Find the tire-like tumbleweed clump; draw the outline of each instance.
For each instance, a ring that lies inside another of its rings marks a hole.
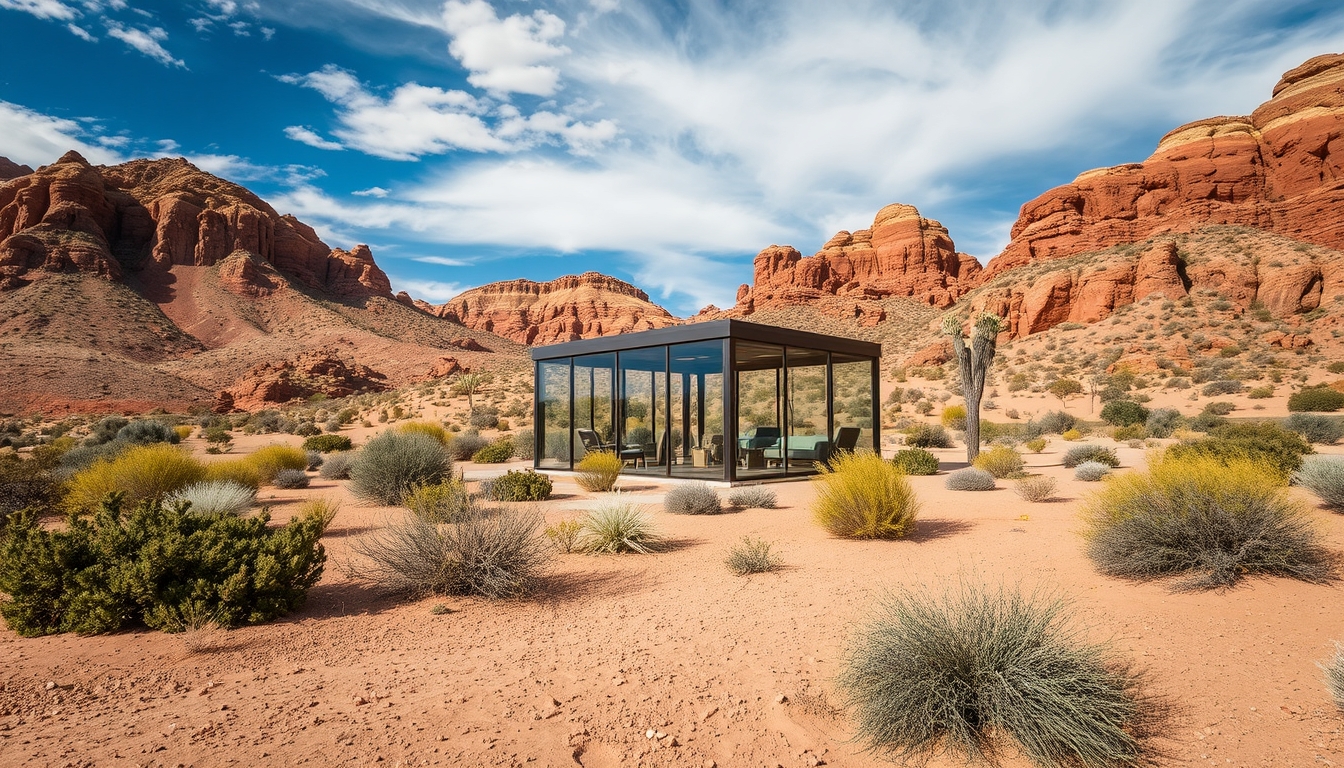
[[[729,505],[741,509],[774,509],[777,505],[777,496],[774,491],[762,486],[748,486],[734,489],[729,492],[728,501]]]
[[[1017,481],[1014,488],[1015,492],[1026,501],[1036,503],[1046,501],[1053,497],[1057,484],[1054,478],[1039,475],[1023,478]]]

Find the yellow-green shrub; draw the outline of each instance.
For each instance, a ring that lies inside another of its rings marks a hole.
[[[262,476],[257,467],[247,459],[241,458],[216,462],[206,465],[206,474],[205,479],[209,481],[231,481],[253,489],[258,489],[262,483]]]
[[[966,429],[967,409],[962,405],[951,405],[945,407],[942,411],[940,420],[942,425],[946,428],[956,430],[962,430]]]
[[[1082,432],[1077,429],[1070,429],[1061,434],[1061,438],[1067,441],[1076,441],[1082,438]]]
[[[973,462],[974,467],[991,473],[996,478],[1005,478],[1022,471],[1024,467],[1024,462],[1021,456],[1013,449],[1006,446],[995,446],[990,449],[979,454]]]
[[[903,537],[914,531],[919,504],[904,472],[876,453],[844,453],[833,459],[828,466],[819,466],[821,473],[814,481],[817,485],[817,497],[813,511],[815,521],[833,535],[847,538],[884,539]]]
[[[586,490],[594,492],[603,492],[612,490],[623,466],[623,461],[615,453],[598,451],[589,453],[574,466],[577,473],[576,482]]]
[[[185,439],[189,437],[194,430],[194,427],[187,425],[180,425],[173,427],[173,429],[179,439]]]
[[[1023,444],[1026,448],[1034,453],[1041,453],[1046,447],[1048,442],[1046,438],[1042,437],[1038,437],[1027,441]]]
[[[308,463],[306,452],[296,447],[276,443],[264,446],[244,459],[253,465],[259,473],[263,483],[272,482],[277,474],[284,469],[306,470]]]
[[[424,421],[411,421],[398,426],[395,430],[401,433],[411,433],[424,434],[433,438],[443,445],[448,445],[452,437],[440,424]]]
[[[172,492],[205,479],[206,469],[200,462],[181,449],[164,443],[159,443],[129,448],[111,459],[101,459],[71,478],[66,500],[70,508],[92,512],[108,494],[115,491],[125,494],[125,503],[133,505],[145,500],[157,500]]]

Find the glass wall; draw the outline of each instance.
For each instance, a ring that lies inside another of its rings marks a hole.
[[[620,429],[617,439],[622,448],[620,452],[627,464],[627,470],[634,473],[666,474],[666,467],[670,457],[670,441],[668,417],[666,360],[667,347],[659,347],[624,351],[619,354],[620,382],[619,409],[617,422]]]
[[[828,352],[790,347],[786,351],[786,396],[785,411],[788,416],[785,463],[788,470],[813,471],[816,463],[828,461],[833,448],[829,426],[827,387],[827,372]]]
[[[536,418],[538,448],[538,467],[566,469],[570,467],[571,445],[570,415],[571,399],[570,375],[571,377],[570,359],[538,362],[535,387],[538,406]]]
[[[871,450],[873,446],[873,423],[876,393],[873,389],[873,361],[866,358],[837,354],[832,354],[833,399],[832,404],[837,439],[845,448],[843,437],[852,437],[853,433],[841,435],[840,430],[846,428],[858,430],[856,447]]]
[[[782,474],[784,470],[781,455],[782,445],[783,389],[784,348],[779,346],[739,341],[734,346],[734,358],[736,370],[737,418],[737,477],[756,477]]]
[[[590,450],[610,449],[615,443],[614,417],[615,395],[614,391],[616,356],[610,353],[574,358],[574,385],[575,461],[580,460]]]
[[[673,462],[671,469],[673,476],[724,479],[725,434],[723,428],[724,366],[722,340],[675,345],[669,346],[672,443]]]

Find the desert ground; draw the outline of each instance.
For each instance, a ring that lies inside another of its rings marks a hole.
[[[386,595],[348,577],[349,542],[400,510],[358,504],[341,482],[316,478],[307,490],[263,489],[259,497],[281,523],[304,497],[326,496],[343,503],[323,541],[331,559],[303,609],[267,626],[177,634],[139,631],[96,637],[60,636],[28,639],[0,630],[0,766],[376,765],[536,766],[865,766],[886,764],[855,742],[833,682],[846,639],[884,591],[897,587],[934,588],[960,578],[1059,591],[1071,598],[1089,637],[1106,641],[1149,673],[1155,690],[1178,704],[1162,743],[1165,765],[1285,766],[1336,765],[1344,757],[1344,723],[1331,702],[1317,665],[1344,636],[1339,589],[1284,579],[1252,579],[1231,590],[1190,594],[1098,576],[1080,549],[1078,505],[1091,488],[1059,464],[1068,443],[1056,438],[1041,454],[1025,454],[1029,470],[1058,478],[1057,500],[1033,504],[1021,500],[1002,479],[994,492],[951,492],[943,486],[946,471],[963,465],[964,448],[938,450],[942,474],[910,479],[922,503],[918,532],[904,541],[834,540],[810,520],[811,482],[773,483],[781,508],[696,517],[669,515],[659,505],[669,485],[627,478],[619,490],[647,508],[674,548],[655,555],[557,555],[544,591],[519,602],[436,596],[413,600]],[[738,578],[722,564],[727,549],[746,534],[774,542],[786,566],[774,573]],[[581,515],[600,500],[560,476],[552,500],[537,503],[549,521]],[[1331,548],[1344,551],[1344,515],[1315,511]],[[289,435],[240,436],[226,459],[270,442],[299,443]],[[480,480],[526,463],[461,467],[469,480]],[[1117,446],[1124,468],[1143,465],[1144,449]],[[184,442],[205,459],[204,443],[194,436]]]

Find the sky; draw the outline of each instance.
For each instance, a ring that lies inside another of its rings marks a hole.
[[[437,304],[475,285],[522,277],[541,281],[594,269],[634,283],[678,316],[733,303],[738,284],[751,282],[753,255],[770,244],[790,244],[809,256],[837,231],[863,229],[888,202],[907,202],[948,227],[958,248],[986,262],[1004,247],[1021,204],[1091,168],[1142,161],[1172,127],[1208,116],[1247,114],[1267,98],[1281,73],[1318,54],[1344,51],[1344,5],[1335,0],[887,0],[883,2],[644,0],[272,0],[0,0],[0,41],[8,64],[0,74],[0,155],[37,167],[74,148],[102,165],[139,157],[179,156],[255,191],[275,207],[312,225],[333,248],[368,243],[396,289]]]

